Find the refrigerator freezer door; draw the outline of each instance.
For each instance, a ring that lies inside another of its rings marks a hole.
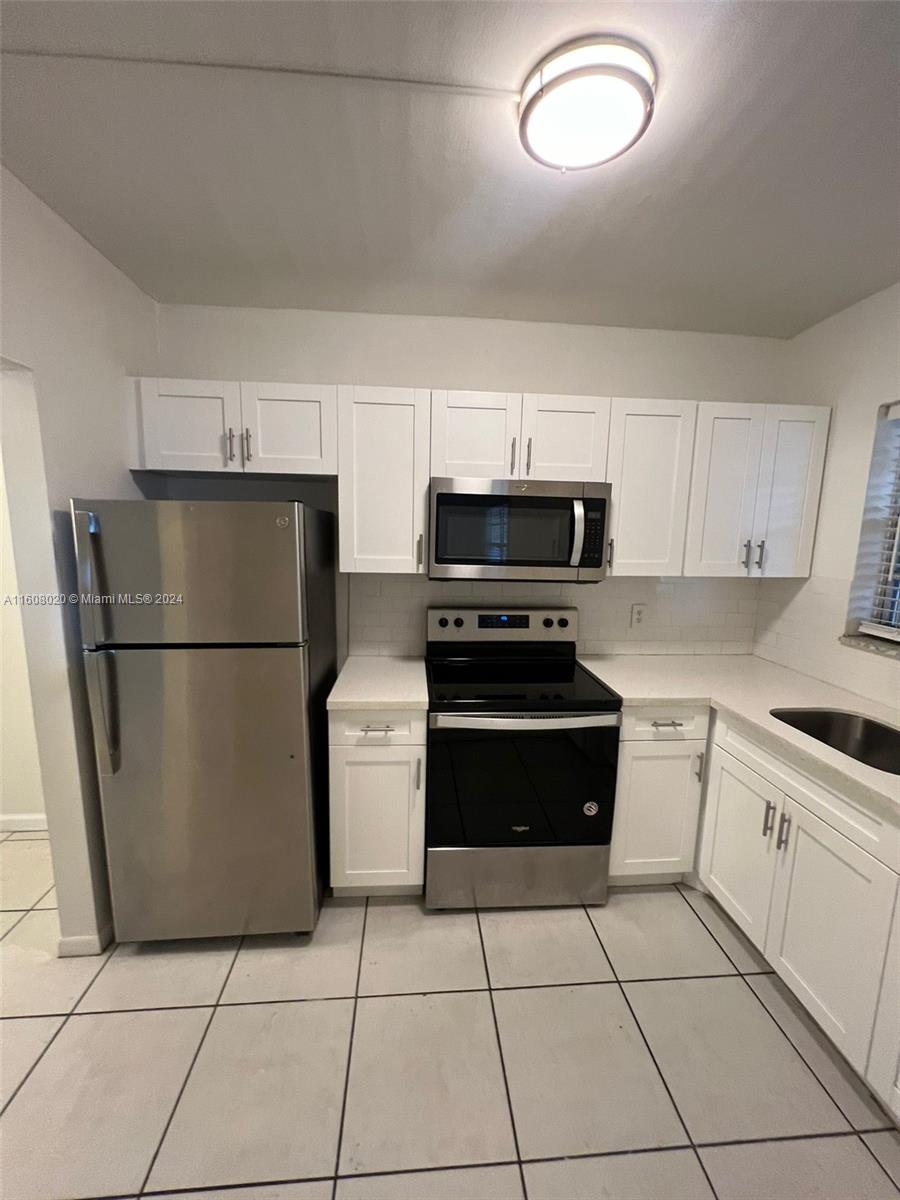
[[[104,501],[72,500],[72,510],[80,593],[101,597],[103,601],[79,605],[84,646],[249,643],[299,643],[306,639],[301,566],[303,562],[302,506],[292,503],[258,502]]]
[[[116,938],[121,941],[312,930],[317,913],[318,897],[306,708],[307,665],[305,648],[126,649],[106,653],[104,696],[106,727],[116,729],[116,755],[98,754],[103,818]],[[95,740],[104,738],[104,729],[95,727]]]

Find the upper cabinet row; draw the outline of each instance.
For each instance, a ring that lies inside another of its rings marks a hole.
[[[427,572],[427,495],[430,476],[464,476],[507,479],[609,481],[612,488],[608,555],[613,576],[805,576],[809,574],[829,421],[829,409],[810,406],[725,403],[356,386],[294,385],[139,379],[130,394],[131,466],[145,469],[339,475],[340,568],[345,571],[420,573]]]

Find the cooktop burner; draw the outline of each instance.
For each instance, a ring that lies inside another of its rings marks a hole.
[[[428,612],[429,638],[426,659],[430,711],[437,712],[510,711],[552,711],[615,712],[621,710],[621,698],[576,662],[577,611],[573,609],[549,610],[457,610],[433,609]]]

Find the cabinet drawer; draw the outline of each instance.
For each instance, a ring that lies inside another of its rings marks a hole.
[[[396,745],[424,745],[426,741],[426,715],[425,711],[385,710],[354,710],[329,712],[329,744],[334,745],[369,745],[373,746]]]
[[[621,739],[625,741],[645,740],[656,741],[676,741],[706,739],[709,721],[709,708],[705,706],[670,706],[661,704],[650,706],[624,707],[622,716]]]

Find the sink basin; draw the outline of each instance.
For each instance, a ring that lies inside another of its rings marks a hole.
[[[900,730],[864,716],[843,711],[820,708],[783,708],[770,710],[771,715],[800,731],[867,765],[900,776]]]

